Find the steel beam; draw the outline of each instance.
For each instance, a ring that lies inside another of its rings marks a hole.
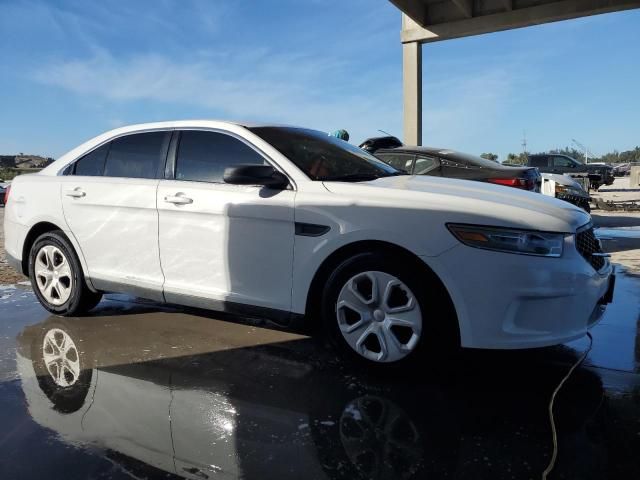
[[[411,145],[422,145],[422,46],[419,42],[403,43],[403,129],[404,143]]]

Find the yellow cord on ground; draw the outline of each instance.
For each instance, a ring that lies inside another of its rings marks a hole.
[[[542,474],[542,480],[546,480],[548,475],[550,474],[554,467],[556,462],[558,450],[557,434],[554,417],[553,410],[555,399],[558,393],[564,384],[570,377],[575,369],[580,366],[592,349],[593,339],[589,331],[587,335],[590,341],[589,345],[583,354],[575,364],[571,368],[553,392],[548,408],[549,417],[552,431],[553,451],[551,459],[547,467]]]

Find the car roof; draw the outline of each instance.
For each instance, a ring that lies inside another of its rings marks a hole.
[[[271,127],[298,129],[305,130],[305,128],[296,126],[284,125],[273,123],[243,122],[238,121],[197,119],[195,120],[178,120],[135,124],[119,127],[103,133],[90,139],[66,153],[51,164],[39,172],[40,175],[57,175],[69,162],[104,142],[109,141],[117,137],[133,134],[160,130],[179,129],[220,129],[237,133],[244,128]]]
[[[218,126],[239,126],[247,128],[270,127],[305,128],[305,127],[267,122],[246,121],[207,119],[189,119],[187,120],[179,120],[156,122],[152,122],[126,125],[113,129],[123,132],[129,131],[132,132],[143,130],[163,128],[198,127],[210,127],[214,124]]]
[[[521,168],[532,168],[525,165],[519,166],[509,166],[474,155],[460,152],[450,149],[425,146],[401,146],[394,148],[385,148],[377,150],[374,154],[387,153],[421,153],[429,155],[437,156],[444,159],[449,158],[456,159],[481,165],[486,168],[497,169],[506,168],[504,169]]]

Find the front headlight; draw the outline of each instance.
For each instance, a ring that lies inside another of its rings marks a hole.
[[[556,191],[556,195],[561,194],[572,195],[580,197],[585,197],[589,195],[584,191],[573,187],[563,186],[565,185],[556,184],[555,191]]]
[[[455,224],[447,224],[448,229],[462,243],[469,246],[484,249],[509,253],[554,257],[559,257],[562,255],[565,233],[552,233],[496,227]]]

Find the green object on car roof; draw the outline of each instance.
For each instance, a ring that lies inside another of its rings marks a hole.
[[[342,129],[340,129],[335,131],[329,136],[332,136],[338,138],[342,140],[347,141],[349,140],[349,134],[346,130]]]

